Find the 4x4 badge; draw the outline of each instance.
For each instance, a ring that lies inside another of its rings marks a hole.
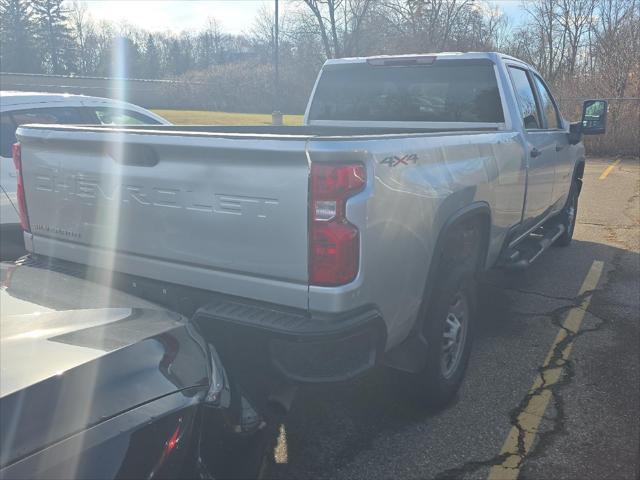
[[[386,165],[390,167],[395,167],[399,165],[409,165],[410,163],[416,165],[418,157],[417,154],[408,154],[403,156],[390,156],[383,159],[380,163],[382,165]]]

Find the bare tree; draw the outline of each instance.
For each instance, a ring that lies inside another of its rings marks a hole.
[[[396,27],[397,31],[409,37],[413,43],[418,45],[421,51],[442,51],[451,47],[456,48],[456,44],[469,44],[475,28],[475,33],[478,37],[485,26],[478,22],[482,19],[482,15],[476,12],[473,0],[387,0],[384,5]]]
[[[578,60],[579,51],[585,41],[585,38],[592,27],[594,20],[593,16],[597,0],[560,0],[559,5],[558,19],[559,23],[566,35],[566,43],[568,48],[566,54],[566,66],[568,75],[573,78]]]
[[[206,68],[212,65],[225,63],[227,59],[228,41],[228,35],[224,33],[220,24],[214,17],[209,17],[206,22],[205,27],[202,31],[198,33],[196,37],[197,53],[197,65],[201,68]]]
[[[75,55],[73,53],[75,46],[72,39],[68,22],[68,11],[62,0],[32,0],[33,15],[37,26],[37,34],[42,52],[44,52],[44,60],[47,70],[56,74],[66,73],[74,70]]]
[[[640,15],[638,14],[639,4],[638,0],[601,0],[598,6],[599,27],[596,32],[596,50],[604,81],[616,96],[623,97],[633,69],[637,67],[640,54],[638,47],[640,40]]]
[[[85,74],[93,73],[96,61],[95,56],[95,29],[91,18],[87,11],[87,5],[83,2],[74,1],[69,10],[69,22],[71,30],[71,34],[76,44],[77,60],[77,66],[80,73]]]
[[[359,43],[359,37],[362,26],[374,2],[373,0],[303,0],[315,18],[318,30],[327,58],[336,58],[345,55],[351,55]]]
[[[337,55],[335,55],[335,50],[332,49],[327,32],[326,22],[323,15],[322,6],[323,2],[319,0],[304,0],[304,3],[306,3],[313,14],[316,20],[319,33],[321,37],[324,48],[325,54],[327,58],[332,58]]]
[[[567,34],[560,21],[560,0],[534,0],[524,6],[530,18],[528,28],[532,29],[537,41],[537,50],[531,59],[535,65],[548,80],[555,81],[563,65],[565,59]]]

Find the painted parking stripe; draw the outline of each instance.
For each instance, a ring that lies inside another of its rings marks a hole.
[[[579,305],[570,310],[550,349],[540,372],[536,377],[530,390],[527,401],[509,433],[501,451],[502,463],[491,468],[488,480],[515,480],[518,476],[523,463],[533,444],[541,422],[552,394],[550,387],[557,383],[561,378],[563,368],[571,352],[575,335],[579,332],[587,309],[591,301],[592,293],[595,289],[602,274],[604,263],[600,261],[594,261],[580,289],[578,298],[582,299]]]
[[[606,179],[609,174],[621,161],[621,159],[617,159],[603,171],[604,172],[600,175],[599,180],[603,180]]]

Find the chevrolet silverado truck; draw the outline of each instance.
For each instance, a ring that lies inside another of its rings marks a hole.
[[[443,406],[453,397],[464,376],[477,320],[475,284],[482,272],[493,267],[520,268],[528,265],[553,243],[565,246],[571,242],[585,162],[582,134],[604,133],[607,104],[599,99],[585,102],[582,122],[570,124],[563,118],[547,85],[535,69],[515,58],[497,53],[447,53],[439,54],[337,59],[327,61],[319,74],[301,127],[263,126],[251,127],[175,126],[115,127],[29,125],[18,128],[14,158],[19,175],[18,196],[26,246],[36,260],[49,259],[82,269],[101,269],[130,277],[129,287],[171,298],[177,311],[191,310],[198,324],[238,326],[238,335],[262,332],[271,365],[288,379],[301,382],[334,381],[353,377],[379,362],[407,372],[427,402]],[[237,342],[236,350],[250,350],[246,343]]]

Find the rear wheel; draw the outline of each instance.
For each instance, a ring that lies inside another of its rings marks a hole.
[[[580,187],[579,180],[574,180],[569,195],[569,197],[560,217],[561,221],[565,228],[565,230],[561,236],[556,240],[555,245],[563,247],[570,245],[573,235],[577,216],[578,202]]]
[[[427,362],[423,370],[417,374],[417,382],[423,398],[430,407],[441,408],[447,405],[453,398],[462,383],[467,366],[474,334],[476,299],[473,268],[458,266],[442,272],[441,283],[434,291],[424,319],[424,335],[428,343]]]

